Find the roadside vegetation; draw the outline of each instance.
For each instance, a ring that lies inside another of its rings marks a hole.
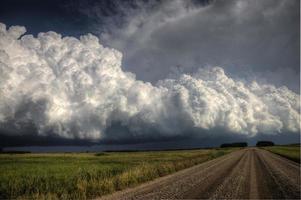
[[[0,154],[0,199],[14,199],[18,198],[25,199],[84,199],[98,197],[107,194],[151,180],[212,159],[226,154],[236,150],[233,148],[224,148],[222,149],[188,150],[166,151],[140,152],[114,152],[92,153],[69,153],[35,154]]]
[[[294,144],[292,145],[281,145],[277,146],[263,147],[265,149],[269,151],[284,157],[286,158],[294,161],[300,163],[300,144]]]

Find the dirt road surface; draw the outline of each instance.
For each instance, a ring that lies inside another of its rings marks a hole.
[[[150,199],[300,199],[300,165],[296,163],[264,150],[256,148],[249,148],[240,150],[227,155],[178,172],[141,185],[137,187],[117,192],[111,195],[100,198],[110,200],[121,199],[139,199],[143,200]]]

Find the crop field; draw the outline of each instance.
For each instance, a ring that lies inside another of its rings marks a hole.
[[[78,153],[16,154],[0,154],[0,198],[6,198],[60,199],[83,199],[97,197],[107,194],[151,180],[206,161],[226,154],[236,149],[226,149],[189,150],[169,151],[137,152],[114,152],[92,153]]]
[[[282,146],[278,146],[264,147],[264,149],[287,158],[296,162],[299,162],[300,164],[300,145],[284,145]]]

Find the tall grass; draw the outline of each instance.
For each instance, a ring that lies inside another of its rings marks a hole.
[[[92,153],[56,154],[4,154],[0,155],[0,198],[5,198],[55,199],[84,199],[96,197],[111,193],[115,191],[134,186],[140,183],[148,181],[209,160],[233,151],[233,149],[224,149],[220,150],[213,149],[211,150],[196,150],[174,151],[159,152],[103,153],[94,154]]]
[[[265,147],[263,148],[269,151],[279,155],[287,158],[296,162],[300,163],[300,145],[288,145],[284,146],[277,146]]]

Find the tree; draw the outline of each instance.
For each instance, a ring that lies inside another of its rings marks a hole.
[[[256,145],[258,147],[270,146],[274,146],[274,143],[270,141],[258,141]]]
[[[248,146],[247,142],[240,142],[236,143],[225,143],[220,146],[221,148],[232,147],[247,147]]]

